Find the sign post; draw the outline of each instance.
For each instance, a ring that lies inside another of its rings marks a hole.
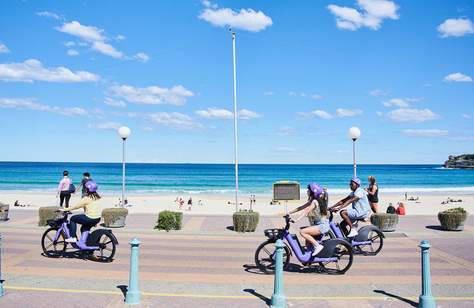
[[[285,214],[289,213],[288,212],[287,203],[291,200],[300,200],[300,185],[298,182],[290,181],[278,181],[273,184],[273,201],[285,201]]]

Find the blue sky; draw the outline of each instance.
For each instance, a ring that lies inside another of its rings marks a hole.
[[[237,93],[239,109],[239,156],[242,163],[351,163],[351,145],[346,132],[352,126],[359,126],[363,134],[358,142],[358,160],[362,163],[441,163],[451,154],[467,153],[474,151],[474,24],[474,6],[472,1],[389,1],[385,0],[279,1],[197,1],[0,1],[0,118],[2,137],[1,161],[121,161],[121,145],[116,130],[122,124],[133,129],[128,142],[128,160],[136,162],[185,162],[224,163],[233,161],[232,42],[227,28],[231,25],[237,34]]]

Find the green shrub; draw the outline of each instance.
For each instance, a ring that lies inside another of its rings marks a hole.
[[[124,208],[105,208],[107,209],[103,209],[101,216],[104,221],[104,225],[107,227],[123,227],[125,223],[125,218],[128,214],[128,209]]]
[[[156,225],[154,228],[157,229],[161,230],[165,230],[168,232],[171,230],[180,230],[182,226],[182,223],[183,213],[164,210],[166,211],[160,211]]]
[[[240,212],[235,212],[233,215],[233,223],[234,231],[241,232],[253,232],[256,230],[259,220],[259,214],[258,212],[248,211],[238,211]]]
[[[39,219],[38,226],[47,226],[47,220],[51,219],[55,219],[58,215],[57,211],[61,208],[54,206],[50,206],[48,207],[40,207],[38,211],[39,215]]]
[[[463,230],[464,222],[467,218],[468,214],[463,208],[459,207],[458,208],[454,208],[443,211],[438,213],[438,218],[443,229],[451,231],[459,231]]]
[[[397,214],[383,213],[377,213],[372,215],[370,219],[372,224],[376,226],[381,230],[385,232],[390,231],[395,231],[399,218]]]

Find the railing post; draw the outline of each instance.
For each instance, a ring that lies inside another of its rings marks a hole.
[[[127,290],[125,302],[128,304],[140,304],[141,293],[138,287],[138,283],[139,263],[138,265],[139,247],[140,242],[136,237],[130,241],[131,249],[130,267],[129,284]]]
[[[1,261],[2,255],[2,235],[0,232],[0,296],[1,298],[4,294],[3,284],[2,275]]]
[[[283,257],[284,245],[282,240],[278,239],[276,243],[276,252],[275,265],[274,288],[274,292],[271,298],[271,308],[282,308],[287,307],[286,303],[286,299],[283,293]]]
[[[430,265],[429,253],[430,243],[424,239],[419,246],[421,249],[422,276],[422,293],[419,297],[419,307],[424,308],[436,308],[436,303],[434,297],[432,296],[431,289]]]

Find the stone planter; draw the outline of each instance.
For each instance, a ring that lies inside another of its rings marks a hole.
[[[464,209],[459,207],[460,208],[455,208],[446,210],[438,213],[438,219],[443,229],[449,231],[462,231],[464,228],[464,223],[467,218],[468,214]]]
[[[0,221],[6,221],[8,220],[9,206],[10,205],[6,204],[0,203]]]
[[[259,214],[258,212],[248,211],[238,211],[240,212],[235,212],[233,215],[233,225],[234,231],[241,232],[253,232],[255,231],[259,221]]]
[[[53,206],[49,206],[51,207],[40,207],[38,211],[39,217],[38,227],[39,226],[47,226],[47,220],[54,219],[55,219],[59,216],[61,216],[61,214],[57,212],[56,212],[61,208]]]
[[[124,208],[107,208],[102,211],[102,218],[104,221],[104,225],[105,227],[116,228],[124,227],[125,225],[126,216],[128,215],[128,210]]]
[[[398,215],[396,214],[384,213],[377,213],[372,215],[370,219],[372,224],[378,227],[381,231],[386,232],[392,232],[396,230],[396,227],[398,223]]]

